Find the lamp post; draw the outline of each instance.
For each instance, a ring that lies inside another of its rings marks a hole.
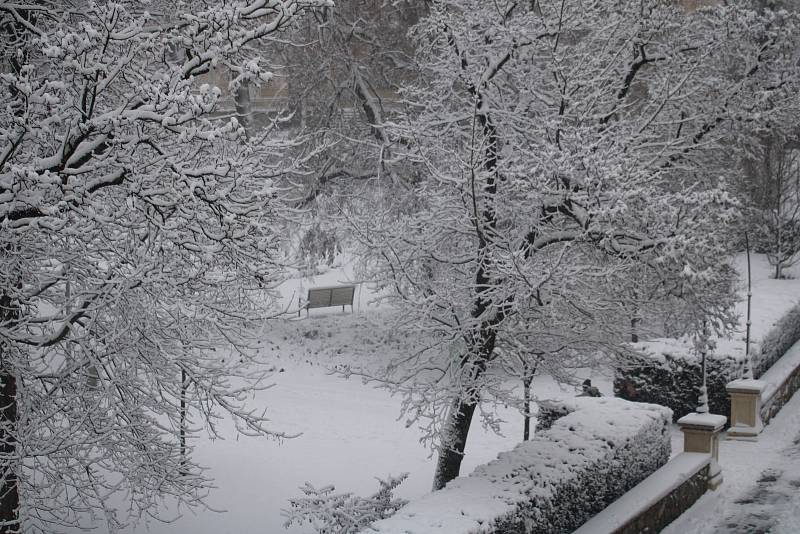
[[[745,237],[747,264],[748,292],[747,290],[747,311],[746,334],[746,345],[743,378],[748,379],[754,379],[751,359],[750,358],[750,343],[751,321],[751,300],[752,296],[751,273],[751,263],[749,241],[747,232],[744,233]]]
[[[700,393],[698,401],[699,405],[696,410],[697,413],[704,414],[709,413],[707,386],[707,355],[709,344],[708,322],[704,319],[701,333],[698,341],[701,360],[702,384],[700,389]]]

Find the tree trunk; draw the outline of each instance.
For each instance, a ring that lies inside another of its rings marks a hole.
[[[0,343],[0,534],[11,534],[19,531],[19,495],[17,473],[16,434],[18,422],[17,391],[17,384],[16,377],[8,370],[10,366],[6,360],[6,353],[7,347]],[[0,324],[10,326],[18,320],[19,311],[14,301],[7,295],[0,295]]]
[[[783,199],[782,190],[783,184],[779,168],[776,171],[776,254],[775,275],[775,279],[781,279],[782,275],[783,249],[782,245],[783,231],[783,223],[782,219],[783,215],[782,204]]]
[[[0,534],[9,534],[18,532],[18,522],[19,498],[17,474],[16,447],[16,428],[18,419],[17,406],[17,387],[16,378],[4,369],[0,373],[0,454],[2,470],[0,482]]]
[[[497,227],[497,217],[494,205],[499,179],[498,165],[500,142],[496,126],[485,109],[481,87],[469,85],[469,90],[475,98],[476,117],[486,138],[482,167],[487,172],[484,183],[480,188],[483,197],[482,208],[479,213],[479,198],[473,198],[475,212],[474,216],[481,219],[476,228],[478,244],[476,254],[478,266],[475,276],[476,300],[471,314],[474,319],[483,318],[488,310],[495,310],[490,319],[482,319],[480,326],[472,333],[469,349],[461,363],[462,369],[470,362],[472,366],[470,380],[472,384],[476,384],[492,359],[496,341],[496,327],[504,321],[514,296],[507,297],[505,301],[497,302],[493,300],[491,289],[497,285],[497,281],[492,279],[493,261],[486,236],[495,234]],[[445,437],[440,450],[433,483],[434,491],[443,488],[446,483],[458,476],[472,419],[480,396],[480,386],[472,385],[465,395],[455,401],[449,414]],[[457,50],[453,37],[449,33],[448,42]],[[472,191],[476,191],[473,172]],[[467,65],[462,59],[462,70]]]
[[[186,397],[188,384],[186,370],[182,368],[181,371],[180,409],[180,427],[179,431],[180,453],[181,458],[180,462],[181,466],[180,474],[184,476],[188,474],[186,471],[186,426],[187,406]]]
[[[252,104],[250,96],[250,82],[245,80],[240,85],[236,91],[234,97],[234,101],[237,118],[241,126],[243,127],[248,138],[253,134],[253,123]]]
[[[538,366],[538,363],[531,368],[527,362],[523,361],[523,375],[522,379],[523,383],[523,400],[524,418],[523,441],[528,441],[530,438],[530,412],[531,390],[531,385]]]
[[[523,441],[528,441],[530,438],[530,388],[533,376],[523,378],[524,400],[524,418]]]
[[[433,484],[433,490],[438,490],[443,488],[445,484],[459,475],[461,463],[463,459],[466,441],[477,403],[458,400],[453,406],[453,410],[449,416],[447,439],[439,453]]]

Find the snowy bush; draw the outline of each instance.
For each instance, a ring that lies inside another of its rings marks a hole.
[[[626,366],[617,368],[614,384],[615,395],[630,401],[654,403],[670,408],[676,420],[681,417],[696,410],[702,383],[701,359],[693,349],[690,341],[667,339],[638,343],[633,346],[640,352]],[[730,416],[730,404],[726,388],[727,383],[742,376],[744,368],[743,355],[744,347],[737,347],[727,341],[719,345],[706,359],[709,406],[711,413]]]
[[[753,371],[756,378],[760,377],[765,372],[793,345],[800,339],[800,304],[789,310],[773,327],[764,337],[760,343],[760,350],[754,351],[753,362]]]
[[[390,516],[408,502],[394,497],[392,492],[407,478],[408,472],[396,477],[390,477],[386,480],[378,479],[380,487],[376,493],[367,497],[360,497],[350,493],[334,494],[335,487],[331,485],[318,489],[307,482],[301,489],[305,496],[290,500],[290,510],[284,511],[286,528],[294,524],[302,525],[308,523],[320,534],[353,534],[376,521]]]
[[[567,415],[573,411],[570,405],[563,402],[543,401],[538,404],[538,410],[536,414],[536,426],[535,430],[536,434],[550,429],[555,421]]]
[[[569,414],[554,421],[550,429],[536,434],[532,440],[521,443],[511,451],[500,454],[496,460],[479,467],[468,477],[460,477],[447,484],[445,488],[427,495],[405,506],[390,518],[379,521],[363,532],[386,534],[454,534],[532,532],[543,534],[571,532],[665,463],[670,453],[669,423],[671,412],[657,405],[632,403],[617,398],[577,398],[562,405]]]
[[[625,365],[617,367],[614,385],[615,396],[633,401],[659,404],[671,408],[676,419],[696,410],[702,381],[701,360],[688,340],[661,339],[633,344],[639,355]],[[716,340],[717,348],[707,356],[707,380],[710,412],[730,417],[730,403],[726,389],[726,383],[741,377],[744,371],[744,341],[727,340]],[[787,312],[760,341],[751,344],[751,354],[754,377],[759,378],[800,338],[800,304]]]

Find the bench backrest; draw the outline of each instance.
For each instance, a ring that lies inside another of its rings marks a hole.
[[[355,286],[339,286],[335,287],[312,288],[308,290],[308,294],[306,308],[315,308],[346,305],[353,305]]]

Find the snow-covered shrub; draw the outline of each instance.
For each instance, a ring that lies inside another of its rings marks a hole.
[[[667,462],[670,450],[669,423],[672,417],[669,410],[656,405],[634,403],[614,398],[576,398],[565,403],[563,408],[571,413],[556,420],[550,429],[536,434],[532,440],[521,443],[511,451],[500,454],[496,460],[479,467],[468,477],[460,477],[448,483],[445,488],[411,502],[391,517],[375,523],[362,533],[395,534],[457,534],[533,532],[540,534],[565,533],[572,531]]]
[[[688,340],[661,339],[634,344],[639,353],[623,367],[617,367],[613,393],[617,396],[632,401],[658,404],[670,408],[676,420],[681,417],[696,410],[702,383],[701,359]],[[730,342],[719,342],[716,350],[707,356],[706,365],[709,406],[711,413],[724,415],[730,418],[730,403],[725,384],[742,376],[744,368],[744,347],[738,347]]]
[[[304,495],[290,500],[290,509],[284,511],[286,529],[293,524],[310,524],[318,534],[354,534],[376,521],[390,516],[408,502],[394,497],[392,492],[407,478],[408,472],[396,477],[390,477],[386,480],[378,479],[380,486],[379,490],[371,496],[362,497],[347,493],[336,494],[333,484],[318,489],[307,482],[301,489]]]
[[[543,431],[550,429],[555,421],[567,415],[572,412],[571,407],[563,402],[543,401],[538,404],[538,410],[536,414],[536,424],[535,431],[537,434]]]
[[[773,327],[760,342],[759,350],[753,351],[753,371],[756,378],[760,377],[766,371],[793,345],[800,339],[800,304],[789,310]]]
[[[615,371],[614,391],[616,396],[633,401],[653,403],[670,407],[676,419],[696,409],[702,380],[701,360],[688,340],[659,339],[632,345],[640,352],[635,359],[617,367]],[[730,417],[730,401],[725,387],[727,383],[742,376],[744,369],[744,340],[716,340],[717,348],[707,356],[707,380],[710,412]],[[750,350],[754,375],[757,379],[765,372],[795,343],[800,339],[800,304],[787,312],[760,341],[752,342]]]

